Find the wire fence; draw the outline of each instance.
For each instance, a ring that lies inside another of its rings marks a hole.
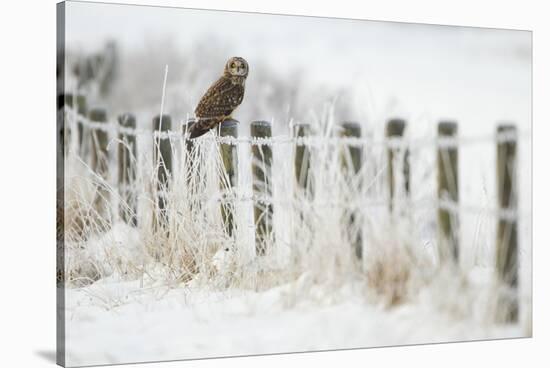
[[[436,149],[446,149],[479,145],[496,145],[521,141],[527,141],[531,139],[530,133],[519,134],[516,130],[498,131],[493,134],[467,137],[449,136],[438,136],[431,138],[388,137],[381,139],[366,137],[334,136],[290,136],[286,135],[265,137],[259,137],[245,136],[237,137],[214,134],[201,137],[202,144],[227,145],[234,146],[245,145],[250,147],[261,146],[290,145],[296,147],[304,146],[310,148],[328,147],[376,148],[384,148],[389,150],[412,151],[429,147]],[[91,131],[99,131],[107,133],[112,137],[122,134],[126,136],[140,137],[152,141],[156,139],[168,140],[172,143],[187,141],[185,134],[185,123],[181,123],[179,130],[160,130],[123,127],[118,121],[110,120],[103,122],[92,121],[89,117],[81,114],[76,109],[69,106],[64,106],[64,113],[71,117],[67,122],[72,130],[81,129]],[[435,200],[422,199],[418,200],[409,199],[408,204],[418,207],[437,207],[459,213],[480,213],[502,219],[513,219],[519,216],[517,209],[488,208],[487,206],[459,203],[440,198]],[[315,202],[319,206],[335,207],[356,206],[388,206],[388,199],[372,200],[366,200],[360,199],[355,203],[333,201]],[[267,204],[273,204],[278,201],[272,196],[255,194],[246,196],[223,197],[225,201],[261,202]],[[521,213],[521,217],[531,217],[530,212]]]
[[[493,134],[467,137],[442,137],[426,138],[388,137],[384,139],[377,139],[366,137],[337,137],[325,136],[303,137],[278,136],[272,137],[236,137],[226,136],[222,137],[214,135],[205,136],[200,140],[221,144],[237,145],[239,144],[260,145],[291,144],[298,146],[305,146],[344,145],[354,147],[368,146],[372,147],[381,146],[394,149],[413,149],[417,147],[423,148],[429,146],[447,148],[474,145],[500,143],[531,139],[530,133],[519,134],[515,131],[504,131]],[[148,129],[123,127],[116,121],[96,122],[81,114],[74,108],[65,105],[65,113],[73,117],[69,121],[91,130],[95,130],[113,134],[118,133],[133,136],[151,137],[161,139],[169,139],[173,141],[185,141],[185,124],[182,122],[180,130],[156,131]],[[192,118],[187,121],[192,122]]]

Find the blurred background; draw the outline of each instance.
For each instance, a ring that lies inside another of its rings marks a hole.
[[[221,74],[226,60],[232,56],[243,56],[250,64],[245,100],[235,115],[243,124],[253,119],[275,120],[275,126],[286,125],[288,118],[306,120],[309,114],[319,112],[323,103],[335,101],[339,118],[357,120],[369,125],[375,124],[386,115],[398,115],[410,119],[451,118],[460,120],[462,127],[474,132],[492,132],[497,119],[509,119],[528,130],[530,125],[531,37],[530,32],[324,18],[287,16],[104,4],[71,3],[67,9],[66,26],[66,44],[68,52],[68,80],[77,77],[79,87],[93,89],[98,101],[113,111],[159,110],[165,67],[168,66],[166,111],[181,118],[192,112],[202,94]],[[99,88],[93,85],[92,74],[102,75]],[[73,71],[80,63],[80,78]],[[67,89],[78,87],[70,82]]]

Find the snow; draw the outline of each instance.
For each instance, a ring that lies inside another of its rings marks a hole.
[[[83,289],[67,289],[67,365],[81,365],[187,359],[258,354],[358,348],[456,341],[468,341],[493,338],[521,337],[525,335],[519,326],[490,326],[472,318],[458,319],[429,307],[421,302],[404,305],[389,310],[380,305],[370,303],[360,294],[358,285],[347,286],[338,290],[328,290],[310,285],[302,278],[294,283],[262,292],[239,290],[212,292],[184,287],[156,287],[139,289],[137,282],[118,284],[99,282]],[[320,295],[330,296],[329,301],[319,302]],[[97,304],[96,297],[104,301],[102,305]]]

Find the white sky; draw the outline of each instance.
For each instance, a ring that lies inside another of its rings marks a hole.
[[[282,71],[305,66],[309,77],[318,82],[345,85],[363,83],[380,107],[396,96],[404,105],[402,109],[412,114],[426,111],[444,117],[462,117],[465,111],[487,114],[489,120],[512,119],[525,126],[530,120],[531,80],[531,33],[524,31],[515,31],[337,19],[272,15],[90,3],[68,2],[66,19],[67,45],[88,48],[98,47],[108,38],[116,38],[123,50],[143,45],[148,40],[172,37],[177,45],[185,45],[204,34],[212,34],[231,46],[232,55],[243,56],[250,62],[252,74],[255,61],[261,59]]]

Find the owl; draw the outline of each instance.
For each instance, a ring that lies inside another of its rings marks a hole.
[[[249,67],[247,61],[240,57],[232,57],[225,65],[223,74],[207,91],[200,100],[195,110],[196,120],[188,129],[190,139],[195,138],[204,134],[224,121],[230,119],[232,113],[241,103],[244,96],[245,86],[245,82],[248,75]]]

